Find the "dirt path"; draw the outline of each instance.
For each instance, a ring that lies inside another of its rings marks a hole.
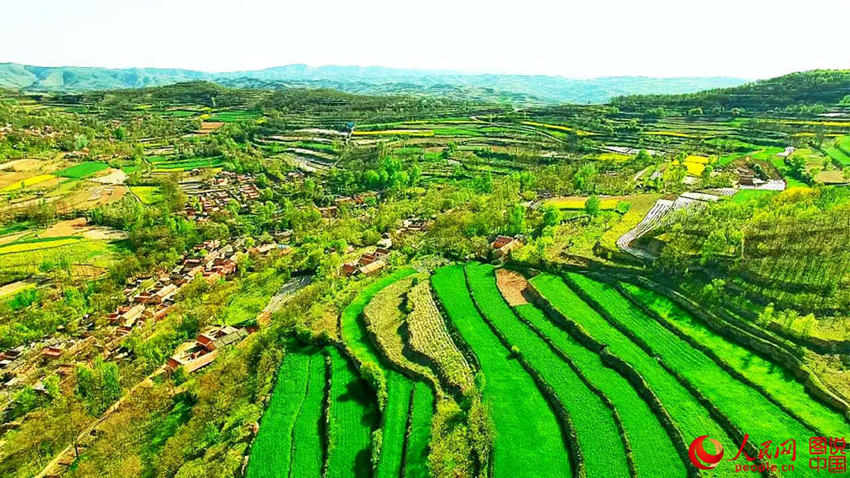
[[[130,389],[103,413],[100,417],[85,428],[78,434],[76,438],[54,457],[35,478],[42,478],[56,476],[65,472],[66,470],[62,463],[71,463],[76,457],[76,451],[75,446],[88,436],[105,420],[113,413],[141,386],[153,386],[152,378],[166,370],[164,365],[162,365],[144,379]]]

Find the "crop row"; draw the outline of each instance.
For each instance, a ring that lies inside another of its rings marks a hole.
[[[277,476],[284,470],[288,476],[304,477],[320,475],[323,467],[324,449],[324,425],[322,421],[327,379],[324,355],[318,353],[308,354],[300,352],[291,352],[284,358],[269,406],[262,418],[262,426],[252,447],[247,476],[252,477]]]
[[[402,310],[407,292],[411,289],[413,282],[418,277],[414,276],[401,279],[389,285],[376,294],[365,308],[363,314],[363,318],[367,329],[383,357],[399,372],[418,378],[424,378],[432,383],[436,383],[437,379],[427,367],[409,360],[404,354],[406,345],[400,332],[405,316]]]
[[[702,347],[707,347],[727,364],[756,386],[761,387],[773,396],[793,413],[810,423],[819,430],[831,436],[840,436],[848,433],[843,417],[838,413],[816,400],[812,400],[803,383],[798,380],[785,368],[714,332],[688,312],[667,298],[653,291],[623,282],[621,286],[627,297],[642,304],[670,326],[674,327]]]
[[[671,418],[674,433],[683,437],[678,449],[702,435],[708,435],[724,443],[734,443],[726,431],[715,419],[707,408],[681,383],[658,363],[655,358],[649,355],[609,323],[583,300],[558,277],[550,274],[540,274],[529,281],[532,287],[560,317],[569,322],[564,324],[576,338],[586,345],[596,344],[593,349],[604,353],[623,363],[629,369],[617,369],[622,373],[631,375],[630,382],[637,383],[644,381],[651,394],[658,399],[656,406],[664,407],[656,411]],[[715,469],[716,476],[734,476],[733,470]]]
[[[485,380],[482,391],[485,404],[489,407],[495,430],[491,463],[493,476],[527,477],[548,476],[572,476],[572,467],[564,442],[562,431],[557,418],[533,380],[517,361],[507,356],[507,352],[476,310],[468,291],[462,266],[449,266],[436,270],[431,279],[433,288],[449,319],[476,356]],[[530,448],[534,450],[534,464],[528,462]]]
[[[533,374],[537,374],[546,385],[544,392],[553,394],[548,398],[558,403],[564,408],[569,426],[576,442],[573,446],[579,451],[573,453],[583,458],[574,460],[583,466],[589,476],[629,476],[631,472],[627,449],[618,419],[605,401],[586,385],[580,376],[546,345],[544,341],[518,319],[498,291],[492,266],[471,263],[465,267],[469,285],[474,300],[486,321],[491,324],[495,333],[505,341],[527,366]],[[599,443],[605,443],[605,452],[599,453]]]
[[[449,388],[459,390],[461,394],[468,394],[475,388],[471,367],[457,347],[448,332],[442,317],[431,295],[429,282],[423,281],[413,287],[407,294],[408,302],[412,309],[406,320],[406,324],[409,344],[414,351],[427,358],[433,364],[437,374],[441,377],[441,381]]]
[[[406,464],[414,468],[425,465],[427,456],[416,456],[414,463],[407,463],[405,454],[408,432],[408,416],[410,412],[411,397],[415,382],[398,371],[383,366],[384,360],[389,360],[397,367],[405,367],[399,363],[394,363],[391,358],[402,360],[400,337],[391,338],[398,329],[381,330],[387,323],[398,322],[398,312],[392,314],[392,308],[384,309],[379,299],[373,309],[381,334],[370,331],[363,319],[364,311],[373,300],[389,287],[387,299],[392,300],[392,296],[400,297],[406,289],[403,284],[396,291],[395,284],[414,273],[414,269],[401,269],[374,282],[364,289],[341,314],[340,325],[343,340],[360,366],[361,371],[377,391],[380,416],[380,427],[373,432],[371,443],[371,461],[377,476],[400,476]],[[388,344],[386,349],[380,351],[376,345]]]
[[[753,437],[756,443],[762,443],[778,435],[804,442],[814,433],[753,387],[738,380],[710,358],[656,321],[646,316],[640,309],[625,298],[615,288],[578,274],[570,274],[569,278],[572,284],[591,297],[591,301],[614,326],[625,334],[649,354],[657,355],[663,365],[683,378],[735,425]],[[768,422],[762,417],[771,417]],[[748,406],[741,407],[742,402]]]
[[[553,321],[548,319],[541,310],[531,304],[522,304],[514,308],[518,316],[523,321],[548,344],[550,348],[561,356],[564,361],[568,361],[610,400],[622,423],[632,453],[635,470],[638,476],[651,476],[659,470],[667,470],[670,476],[685,476],[684,464],[677,454],[674,443],[652,409],[625,378],[616,371],[603,363],[600,356],[577,342],[569,333],[555,325]]]
[[[324,475],[329,478],[358,477],[369,477],[372,471],[370,445],[372,429],[377,426],[378,413],[374,391],[358,375],[352,364],[334,347],[328,347],[328,353],[331,375],[327,412],[327,462]]]

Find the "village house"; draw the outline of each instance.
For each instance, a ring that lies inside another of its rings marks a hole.
[[[502,257],[507,256],[510,252],[523,246],[523,243],[517,239],[512,237],[499,235],[491,244],[491,247],[497,256]]]
[[[335,206],[329,206],[327,207],[322,207],[318,208],[318,209],[322,218],[332,218],[337,217],[338,213],[338,208]]]
[[[60,358],[62,354],[62,348],[55,346],[47,346],[42,349],[41,353],[41,357],[52,360]]]
[[[172,372],[182,366],[185,372],[191,373],[210,364],[216,359],[218,352],[221,348],[237,344],[248,336],[248,330],[227,326],[222,327],[209,327],[199,334],[194,342],[189,342],[179,346],[175,354],[168,359],[166,366]]]
[[[383,259],[389,254],[389,250],[384,248],[377,248],[374,252],[362,254],[357,262],[343,264],[341,271],[344,275],[349,276],[360,274],[367,275],[373,274],[385,268],[387,264]]]
[[[410,232],[421,232],[427,230],[430,225],[429,221],[419,218],[412,218],[403,220],[401,229],[397,232],[405,233]]]

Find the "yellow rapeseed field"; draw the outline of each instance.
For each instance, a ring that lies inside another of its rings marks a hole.
[[[549,129],[564,131],[568,132],[572,132],[579,136],[588,136],[596,134],[594,133],[577,129],[565,126],[559,125],[548,124],[530,121],[523,121],[522,124],[533,126],[541,127]]]
[[[17,190],[32,186],[52,179],[56,176],[49,174],[43,174],[41,175],[37,175],[17,182],[7,186],[2,189],[3,192],[8,192]]]
[[[353,136],[367,136],[390,135],[399,135],[422,136],[434,136],[434,130],[419,130],[395,129],[393,130],[360,131],[354,131]]]

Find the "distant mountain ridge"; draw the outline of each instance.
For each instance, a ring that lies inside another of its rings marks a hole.
[[[518,103],[604,103],[617,96],[631,95],[692,93],[702,90],[737,86],[746,83],[744,79],[725,77],[689,77],[667,78],[637,77],[606,77],[590,79],[573,79],[555,76],[531,75],[475,74],[441,70],[413,70],[381,67],[331,66],[312,67],[299,64],[274,67],[258,70],[215,73],[181,69],[147,68],[116,69],[93,67],[44,67],[0,62],[0,88],[32,92],[77,92],[159,86],[188,81],[204,80],[234,87],[275,88],[305,87],[310,88],[332,88],[347,92],[369,94],[435,94],[485,100]]]

